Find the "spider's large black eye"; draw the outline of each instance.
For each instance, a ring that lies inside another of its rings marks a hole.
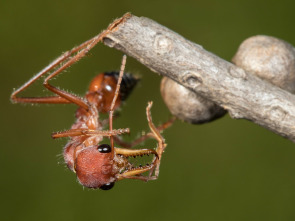
[[[106,144],[102,144],[98,146],[98,151],[101,153],[110,153],[112,149],[110,145]]]
[[[115,183],[114,182],[110,182],[110,183],[105,184],[100,187],[101,190],[110,190],[112,187],[113,189],[113,187]]]

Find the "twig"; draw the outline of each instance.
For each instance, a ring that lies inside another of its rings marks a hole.
[[[135,58],[153,71],[170,78],[189,89],[221,106],[228,111],[231,117],[237,119],[243,118],[254,122],[274,132],[295,142],[295,96],[290,93],[275,86],[232,64],[205,50],[201,46],[189,41],[176,33],[150,19],[142,17],[131,16],[125,22],[120,24],[110,33],[104,39],[104,43],[110,47],[113,47]]]

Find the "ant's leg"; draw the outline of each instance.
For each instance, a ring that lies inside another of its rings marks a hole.
[[[131,142],[126,142],[121,139],[122,138],[118,136],[114,136],[114,141],[119,145],[125,148],[131,148],[143,142],[147,139],[150,138],[154,138],[153,134],[152,133],[148,133],[144,135],[143,135],[140,137]],[[158,131],[162,131],[171,126],[176,119],[176,117],[172,117],[171,119],[159,126],[157,128]]]
[[[159,169],[162,155],[164,151],[166,146],[167,146],[164,139],[161,135],[160,132],[155,126],[152,121],[151,113],[150,110],[152,106],[152,102],[148,102],[148,105],[146,109],[146,113],[149,126],[154,138],[158,141],[158,146],[156,150],[159,158],[155,159],[156,163],[155,162],[156,166],[151,171],[150,169],[149,177],[151,177],[154,171],[155,173],[155,177],[157,178],[159,174]]]
[[[57,89],[48,84],[48,80],[61,72],[80,59],[85,56],[85,54],[99,42],[109,33],[121,23],[126,19],[130,17],[130,14],[127,13],[121,18],[114,21],[106,30],[102,32],[98,35],[76,47],[71,50],[66,52],[56,59],[51,63],[32,78],[19,88],[13,92],[11,96],[11,100],[18,103],[64,103],[75,103],[87,109],[85,102],[78,98],[74,96],[70,96],[69,94],[61,92]],[[29,98],[23,97],[17,97],[17,95],[28,87],[38,79],[42,76],[55,68],[64,61],[65,63],[50,76],[52,77],[47,78],[44,83],[47,88],[53,92],[59,95],[56,99],[51,97],[42,99],[43,98],[33,97]],[[75,53],[78,53],[72,57],[70,56]]]
[[[57,96],[51,96],[49,97],[17,97],[15,101],[19,103],[35,103],[52,104],[66,104],[73,103],[68,100],[64,98]]]
[[[131,143],[128,143],[121,140],[118,136],[119,135],[130,132],[129,128],[123,128],[123,129],[103,130],[99,130],[79,129],[72,129],[60,132],[53,133],[52,136],[55,140],[55,138],[70,137],[86,135],[87,136],[99,135],[107,137],[109,137],[113,136],[116,143],[123,147],[128,148],[132,147],[142,142],[148,138],[154,138],[154,136],[151,132],[137,139]],[[157,128],[158,130],[162,130],[168,127],[173,123],[174,119],[171,119],[165,123]]]
[[[154,180],[158,178],[161,159],[162,153],[163,153],[166,146],[164,138],[160,135],[160,131],[159,129],[164,129],[172,124],[172,122],[176,119],[174,118],[173,118],[165,124],[161,125],[159,128],[156,128],[152,121],[150,110],[152,106],[152,102],[149,102],[146,111],[148,123],[151,131],[151,133],[147,134],[151,137],[152,137],[158,141],[158,148],[157,146],[155,157],[152,164],[144,167],[142,168],[138,168],[130,170],[128,170],[117,176],[118,181],[119,180],[126,179],[137,179],[145,181]],[[145,172],[149,172],[149,176],[144,176],[141,174]],[[119,149],[121,148],[116,148]]]
[[[52,134],[52,138],[59,138],[66,137],[85,136],[100,136],[109,137],[116,136],[121,134],[128,133],[130,132],[129,128],[123,128],[123,129],[105,130],[106,131],[99,130],[81,129],[73,129],[61,132],[54,133]]]
[[[99,42],[109,33],[120,23],[130,16],[131,15],[127,14],[121,18],[116,20],[104,31],[90,40],[88,44],[86,44],[84,48],[62,65],[61,67],[51,74],[45,79],[43,84],[46,88],[62,97],[72,102],[85,109],[88,109],[88,105],[85,101],[78,97],[65,91],[59,89],[49,84],[48,81],[52,78],[59,74],[64,70],[70,66],[75,63],[87,54],[89,51],[91,49]],[[113,103],[110,113],[110,122],[112,122],[112,117],[114,105]],[[113,102],[116,101],[118,95],[115,95]],[[118,83],[116,90],[117,94],[118,93],[117,89],[121,87],[120,86]],[[126,55],[124,59],[124,56],[123,59],[126,63]],[[121,81],[119,76],[118,82]],[[124,65],[122,62],[122,66],[125,66],[125,62]],[[111,142],[113,140],[111,136]],[[112,126],[111,123],[110,126]]]
[[[80,51],[73,57],[68,59],[68,61],[55,71],[46,78],[45,79],[43,85],[49,90],[63,98],[70,101],[71,102],[76,104],[81,107],[85,109],[88,109],[88,104],[82,99],[74,95],[63,90],[57,88],[48,83],[48,81],[57,75],[70,66],[75,63],[87,54],[88,51],[97,44],[101,40],[104,35],[102,35],[103,33],[93,38],[93,40],[89,43],[87,44],[85,48],[84,48]]]
[[[123,55],[122,61],[121,63],[120,72],[119,74],[116,88],[114,98],[113,98],[109,113],[109,130],[112,131],[113,129],[113,114],[116,101],[119,94],[120,87],[124,71],[127,57],[126,55]],[[110,142],[112,149],[112,150],[114,150],[114,137],[112,136],[110,136]],[[113,151],[112,152],[113,156],[114,155],[114,151]]]
[[[66,62],[59,68],[47,77],[45,79],[43,85],[49,90],[56,94],[85,109],[88,109],[88,104],[83,99],[65,91],[57,88],[48,83],[48,81],[59,74],[63,71],[70,66],[75,63],[87,54],[89,50],[95,46],[99,41],[101,41],[105,34],[103,31],[102,33],[93,38],[88,44],[86,44],[84,48]]]
[[[69,51],[66,52],[56,59],[51,63],[34,76],[28,81],[23,85],[12,93],[11,98],[12,102],[23,103],[71,103],[70,101],[58,96],[44,97],[17,97],[18,94],[23,91],[45,74],[52,70],[58,65],[67,60],[69,60],[70,56],[75,53],[84,48],[94,40],[92,39],[91,39],[87,41]]]

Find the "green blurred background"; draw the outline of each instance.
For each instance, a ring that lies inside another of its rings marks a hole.
[[[225,59],[230,60],[241,42],[248,37],[259,34],[265,34],[281,38],[295,45],[294,13],[295,1],[282,0],[204,1],[138,0],[120,1],[35,0],[27,1],[0,0],[0,31],[1,47],[0,51],[1,95],[1,144],[0,220],[169,220],[237,220],[241,221],[246,220],[295,220],[295,151],[294,144],[250,122],[243,120],[232,120],[228,116],[209,124],[197,126],[178,121],[164,133],[168,146],[162,162],[159,180],[146,183],[132,180],[120,181],[111,191],[89,190],[84,188],[76,182],[75,175],[65,168],[61,154],[66,140],[52,140],[50,136],[52,132],[68,129],[74,120],[75,105],[29,105],[11,104],[9,98],[12,90],[22,84],[61,53],[99,33],[114,19],[129,11],[138,16],[148,17],[168,27]],[[142,81],[122,108],[121,117],[116,120],[115,127],[130,127],[132,132],[129,139],[148,129],[145,114],[146,101],[153,100],[154,104],[152,111],[154,122],[159,123],[169,119],[170,114],[161,99],[159,91],[160,77],[133,59],[128,57],[126,70],[142,76]],[[122,54],[101,44],[91,51],[90,56],[75,65],[66,73],[53,83],[81,95],[86,91],[90,79],[101,71],[119,69]],[[46,94],[38,81],[36,85],[23,94],[34,95]]]

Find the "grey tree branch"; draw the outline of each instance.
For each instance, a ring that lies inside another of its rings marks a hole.
[[[274,132],[295,142],[295,96],[288,92],[279,88],[232,64],[205,50],[200,46],[186,39],[174,32],[150,19],[142,17],[130,16],[105,36],[104,43],[110,47],[113,47],[133,57],[153,71],[170,78],[189,89],[202,96],[216,103],[229,111],[230,117],[238,119],[243,118],[254,122]]]

